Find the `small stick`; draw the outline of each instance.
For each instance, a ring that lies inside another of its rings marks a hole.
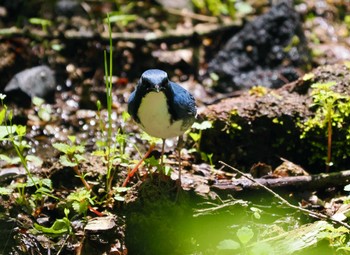
[[[249,180],[255,183],[273,195],[278,199],[284,204],[292,208],[302,212],[306,214],[308,214],[320,219],[332,221],[333,222],[341,225],[347,228],[348,229],[350,229],[350,225],[347,224],[338,220],[333,219],[321,213],[314,212],[310,210],[297,206],[294,205],[290,203],[285,199],[275,192],[266,186],[258,182],[253,178],[239,170],[229,165],[222,161],[219,161],[219,163],[229,168],[243,176]]]

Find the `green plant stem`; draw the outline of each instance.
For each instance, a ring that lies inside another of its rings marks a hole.
[[[90,191],[91,189],[91,187],[82,176],[78,168],[78,166],[74,166],[73,169],[77,175],[81,180],[87,190]]]
[[[112,169],[111,150],[112,124],[112,82],[113,60],[113,48],[111,32],[111,28],[109,14],[107,14],[108,23],[109,41],[109,67],[108,69],[107,58],[107,53],[108,52],[104,51],[104,66],[105,70],[106,88],[107,106],[108,118],[107,141],[106,145],[107,149],[107,167],[106,186],[106,190],[108,194],[111,188],[112,178],[111,171]]]

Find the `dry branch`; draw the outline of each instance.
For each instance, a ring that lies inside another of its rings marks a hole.
[[[325,173],[307,176],[302,176],[280,177],[271,179],[261,178],[254,179],[254,182],[245,178],[235,179],[228,181],[218,183],[212,186],[222,190],[228,190],[230,189],[238,191],[239,190],[253,190],[262,188],[259,184],[261,184],[272,189],[281,188],[286,188],[295,189],[302,188],[306,190],[316,190],[321,188],[332,187],[340,187],[349,184],[350,176],[350,170],[343,171],[330,173]]]

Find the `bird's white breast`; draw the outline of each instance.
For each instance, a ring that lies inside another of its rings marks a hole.
[[[182,134],[184,130],[182,130],[182,120],[175,121],[171,122],[171,117],[168,111],[167,99],[163,92],[150,92],[144,96],[139,107],[138,115],[140,122],[141,128],[147,133],[152,136],[162,138],[169,138],[178,136]]]

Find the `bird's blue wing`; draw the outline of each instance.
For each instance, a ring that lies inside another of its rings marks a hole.
[[[132,117],[135,121],[139,123],[139,119],[137,115],[137,111],[139,106],[141,102],[141,98],[139,98],[135,95],[137,95],[137,87],[131,94],[128,100],[128,112]]]
[[[173,82],[170,82],[173,94],[173,100],[170,104],[170,111],[173,111],[174,115],[174,120],[181,119],[185,121],[191,121],[193,122],[196,116],[196,106],[194,97],[186,90],[179,85]]]

